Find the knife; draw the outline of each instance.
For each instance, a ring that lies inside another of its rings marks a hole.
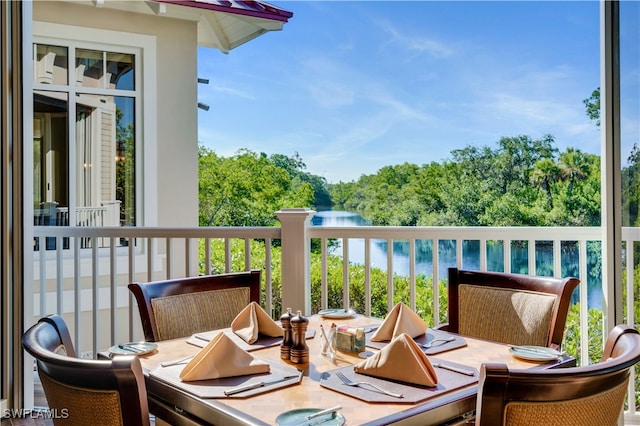
[[[226,396],[230,396],[239,393],[251,390],[258,388],[267,386],[278,383],[295,378],[300,377],[297,375],[292,375],[290,376],[286,376],[269,379],[259,382],[241,386],[225,390],[224,393]]]
[[[432,365],[437,368],[441,368],[445,369],[462,374],[470,376],[474,376],[475,372],[474,371],[456,367],[451,365],[439,363],[435,362],[437,363],[432,362]]]
[[[563,352],[557,351],[551,348],[539,348],[523,346],[517,346],[513,345],[509,346],[514,350],[522,352],[526,352],[546,355],[549,356],[560,356],[564,354]]]
[[[118,348],[134,353],[140,353],[145,351],[144,349],[128,344],[120,344],[119,343]]]
[[[200,334],[194,334],[193,337],[198,338],[196,339],[202,340],[206,342],[210,342],[212,340]]]

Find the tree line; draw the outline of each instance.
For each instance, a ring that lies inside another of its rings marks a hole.
[[[600,156],[583,152],[579,148],[569,147],[560,153],[553,135],[545,135],[538,139],[525,135],[501,137],[494,147],[469,146],[451,151],[450,160],[419,165],[407,163],[382,167],[376,173],[362,176],[356,180],[331,184],[323,177],[309,173],[303,160],[297,152],[293,155],[257,153],[243,148],[231,157],[223,157],[204,147],[199,147],[199,226],[274,226],[278,223],[273,213],[286,207],[309,207],[317,210],[340,209],[358,213],[374,225],[385,226],[600,226]],[[623,226],[639,226],[638,207],[640,203],[640,151],[636,143],[622,172]],[[587,116],[599,127],[599,88],[584,103]]]
[[[571,147],[559,152],[553,136],[547,135],[537,141],[527,136],[502,137],[495,148],[470,146],[451,151],[452,159],[444,162],[419,165],[407,163],[382,167],[376,174],[363,175],[355,181],[330,184],[323,177],[311,174],[298,154],[291,157],[281,154],[268,155],[243,149],[230,157],[223,157],[204,147],[199,149],[199,226],[274,226],[277,222],[273,212],[286,207],[308,207],[320,210],[332,208],[357,212],[374,225],[387,226],[600,226],[600,157]],[[640,152],[635,145],[622,173],[623,193],[623,217],[625,226],[637,226],[640,197]]]

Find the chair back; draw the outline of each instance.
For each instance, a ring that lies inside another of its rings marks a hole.
[[[622,411],[626,393],[630,370],[640,359],[640,334],[634,329],[625,325],[618,325],[609,334],[605,347],[601,362],[590,366],[539,370],[509,370],[505,364],[486,364],[481,367],[476,414],[476,425],[481,426],[517,425],[539,426],[615,426]]]
[[[448,305],[449,323],[441,328],[452,332],[488,340],[518,345],[532,345],[556,347],[561,345],[572,293],[580,281],[572,277],[560,279],[556,278],[507,273],[472,271],[450,268],[448,279]]]
[[[91,360],[76,358],[68,329],[62,317],[56,314],[43,318],[24,333],[22,339],[23,348],[36,359],[38,371],[49,408],[55,425],[82,425],[93,424],[123,426],[146,426],[150,424],[145,382],[140,361],[136,356],[117,356],[110,360]]]
[[[184,337],[200,332],[228,327],[240,311],[253,301],[260,304],[260,269],[251,271],[228,273],[223,274],[181,278],[143,283],[138,282],[129,284],[128,288],[136,298],[145,339],[149,341],[158,341]]]

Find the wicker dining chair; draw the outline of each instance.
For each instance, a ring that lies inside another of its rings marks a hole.
[[[148,426],[150,421],[145,382],[140,361],[136,356],[116,356],[109,360],[91,360],[77,358],[66,324],[61,316],[54,314],[41,319],[23,334],[22,343],[25,350],[35,358],[42,385],[53,420],[54,425],[82,426],[92,424],[111,426]]]
[[[159,341],[187,337],[195,333],[229,327],[236,315],[251,302],[260,303],[261,270],[250,271],[182,278],[151,282],[137,282],[129,284],[128,288],[136,298],[143,330],[146,341]]]
[[[558,278],[506,273],[473,271],[450,268],[448,276],[448,323],[438,328],[468,336],[517,345],[533,345],[559,348],[562,342],[572,293],[580,281],[576,278]]]
[[[475,424],[481,426],[615,426],[620,416],[626,394],[631,369],[640,359],[640,333],[627,325],[618,325],[609,333],[600,362],[589,366],[539,370],[510,370],[505,364],[486,364],[481,367]]]

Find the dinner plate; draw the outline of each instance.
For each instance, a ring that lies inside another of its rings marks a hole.
[[[317,313],[325,318],[337,319],[352,318],[357,313],[352,309],[347,310],[343,309],[325,309],[327,310],[322,310]]]
[[[124,355],[144,355],[149,353],[153,351],[157,348],[157,344],[149,342],[130,342],[126,343],[115,345],[109,348],[109,352],[113,354]]]
[[[287,411],[280,414],[276,419],[276,426],[291,426],[295,425],[304,426],[318,425],[329,426],[340,426],[345,423],[345,419],[343,415],[338,412],[337,411],[333,417],[329,414],[306,420],[306,416],[316,413],[323,409],[318,408],[303,408]]]
[[[528,360],[537,361],[546,361],[558,359],[562,354],[562,353],[554,349],[546,347],[540,346],[513,346],[508,349],[512,355],[516,357]]]

